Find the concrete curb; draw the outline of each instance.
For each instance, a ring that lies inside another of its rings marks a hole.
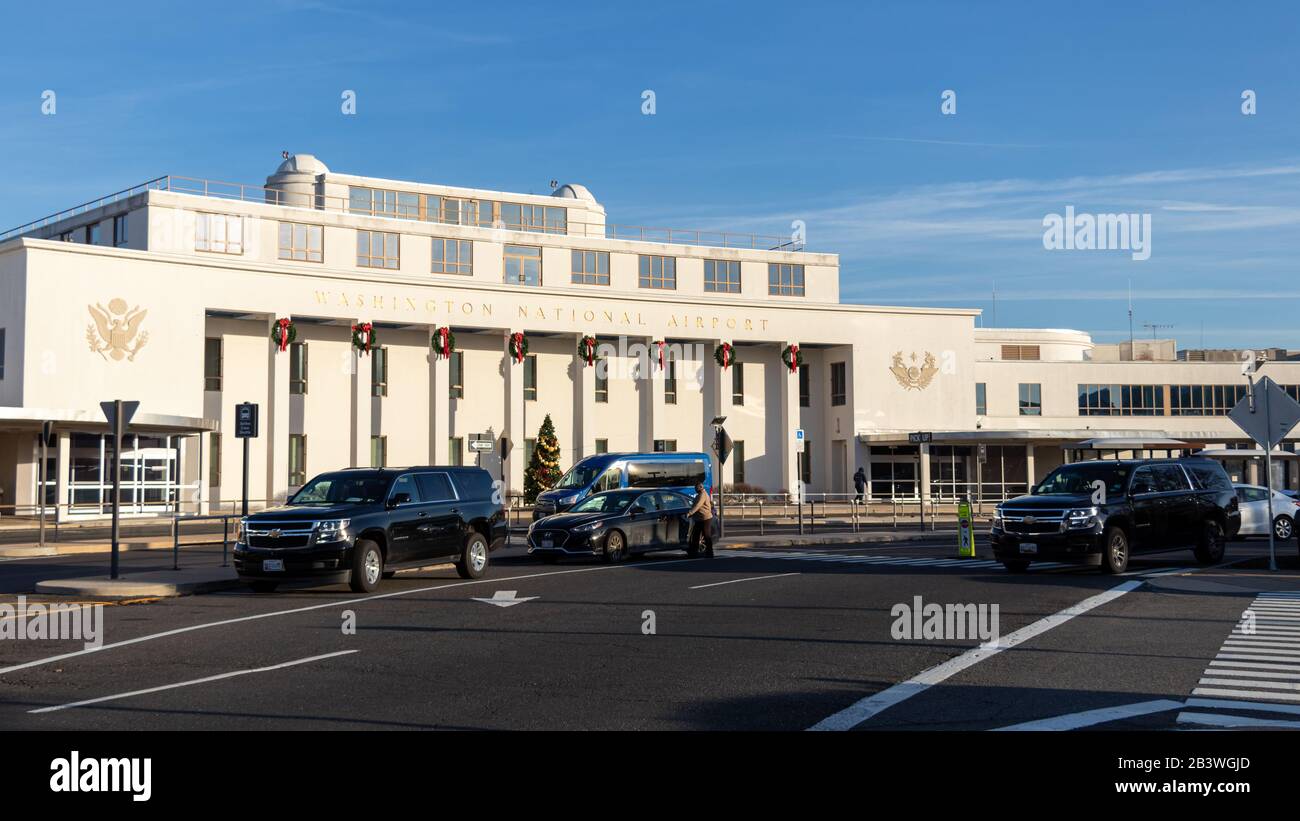
[[[111,543],[61,543],[53,545],[48,544],[43,548],[32,545],[17,547],[0,547],[0,558],[54,557],[72,555],[107,553],[111,552]],[[173,546],[169,538],[164,542],[119,542],[121,551],[160,550],[171,550]],[[181,547],[196,546],[192,544],[182,543]]]
[[[113,580],[106,576],[65,579],[38,582],[35,587],[36,592],[46,594],[73,595],[106,600],[174,597],[213,592],[237,587],[242,584],[235,574],[234,568],[209,568],[138,574]]]

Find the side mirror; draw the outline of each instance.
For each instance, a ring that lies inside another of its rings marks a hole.
[[[412,500],[409,493],[397,493],[390,497],[388,504],[390,508],[405,504],[409,504]]]

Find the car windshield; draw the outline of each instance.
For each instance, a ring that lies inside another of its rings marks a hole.
[[[386,478],[373,476],[359,476],[340,474],[326,474],[315,478],[305,485],[288,501],[288,505],[327,505],[376,503],[385,498],[389,482]]]
[[[574,466],[553,486],[558,489],[586,488],[593,482],[600,471],[596,465],[584,462]]]
[[[1130,469],[1125,465],[1076,464],[1059,467],[1033,489],[1033,495],[1077,495],[1094,493],[1094,483],[1099,481],[1103,483],[1109,495],[1118,496],[1123,494]]]
[[[639,492],[610,492],[593,495],[572,508],[572,512],[584,513],[603,512],[607,513],[620,512],[626,509],[640,494]]]

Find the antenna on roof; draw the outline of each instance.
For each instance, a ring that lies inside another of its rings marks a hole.
[[[290,154],[287,150],[283,150],[281,153],[282,158],[285,159],[289,159],[290,155]]]
[[[554,189],[558,188],[559,186],[558,180],[553,179],[551,180],[550,181],[550,186],[553,190]]]

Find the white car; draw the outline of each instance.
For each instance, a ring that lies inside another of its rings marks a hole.
[[[1237,536],[1266,536],[1268,532],[1268,488],[1252,485],[1234,484],[1241,514],[1241,525]],[[1288,540],[1296,535],[1297,512],[1300,508],[1296,500],[1278,491],[1273,491],[1273,533],[1276,540]]]

